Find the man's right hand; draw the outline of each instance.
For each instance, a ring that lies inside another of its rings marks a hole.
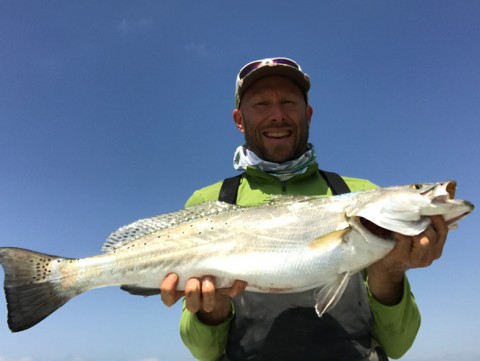
[[[215,278],[211,276],[205,276],[201,278],[191,278],[187,280],[185,287],[185,291],[177,291],[178,277],[175,273],[170,273],[164,279],[161,285],[161,297],[164,304],[170,306],[176,303],[181,297],[185,296],[185,302],[187,310],[196,314],[199,320],[205,324],[210,325],[217,325],[222,323],[229,318],[232,312],[231,299],[240,294],[245,290],[247,283],[243,281],[236,280],[230,288],[215,289]]]

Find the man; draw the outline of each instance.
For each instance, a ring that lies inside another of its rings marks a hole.
[[[180,328],[182,339],[195,357],[202,360],[387,360],[387,355],[393,358],[401,357],[412,345],[420,324],[420,315],[405,275],[407,269],[428,266],[441,255],[447,235],[447,226],[441,217],[432,217],[431,225],[423,234],[413,237],[396,234],[397,245],[390,254],[351,280],[342,298],[332,311],[318,319],[314,311],[313,291],[290,294],[262,294],[244,291],[247,284],[238,279],[230,289],[215,289],[215,280],[211,275],[187,280],[184,293],[176,290],[178,279],[175,274],[167,275],[161,286],[162,301],[169,306],[185,296]],[[236,169],[245,170],[238,188],[236,203],[245,206],[256,205],[266,201],[271,194],[293,194],[323,196],[332,195],[332,190],[318,169],[313,146],[307,142],[313,109],[308,102],[309,78],[295,61],[285,58],[257,60],[244,66],[237,76],[236,89],[236,109],[232,112],[236,127],[245,135],[245,145],[237,148],[234,159]],[[195,192],[187,202],[187,206],[218,199],[222,181]],[[351,191],[367,190],[377,187],[367,180],[342,177]]]

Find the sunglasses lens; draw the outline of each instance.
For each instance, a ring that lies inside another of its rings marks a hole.
[[[273,62],[275,64],[286,65],[292,67],[296,69],[299,69],[299,67],[296,63],[289,59],[283,58],[276,58],[278,59],[274,59]]]
[[[261,61],[257,61],[259,62],[254,62],[246,65],[240,72],[239,75],[240,79],[242,79],[244,78],[254,70],[263,65]]]
[[[285,58],[275,58],[273,59],[266,60],[251,62],[253,63],[248,64],[240,71],[239,76],[240,79],[243,79],[249,74],[255,70],[263,66],[274,65],[283,65],[292,67],[298,70],[299,70],[299,66],[293,61],[289,59]]]

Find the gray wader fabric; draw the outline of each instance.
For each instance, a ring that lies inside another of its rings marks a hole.
[[[292,294],[270,294],[246,292],[234,299],[235,316],[231,323],[226,354],[219,360],[226,361],[310,361],[336,360],[341,361],[383,361],[388,359],[383,350],[372,340],[371,331],[372,317],[362,276],[358,273],[352,277],[342,298],[332,310],[319,319],[315,311],[314,290]]]

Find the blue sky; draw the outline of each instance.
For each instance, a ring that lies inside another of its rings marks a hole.
[[[458,181],[457,196],[480,205],[478,187],[480,156],[480,2],[472,0],[338,1],[219,1],[46,1],[1,0],[0,9],[0,245],[22,247],[62,256],[87,257],[98,253],[106,236],[117,228],[134,220],[180,209],[193,190],[236,173],[232,166],[233,150],[243,139],[233,126],[234,80],[239,68],[252,59],[284,55],[296,59],[312,79],[310,98],[314,111],[311,133],[321,167],[350,176],[367,178],[382,186],[453,179]],[[128,361],[193,360],[178,338],[179,307],[165,308],[158,298],[132,297],[112,287],[83,294],[30,330],[12,335],[6,325],[5,300],[0,297],[0,346],[0,361]],[[429,268],[408,272],[422,315],[422,327],[414,346],[403,359],[410,361],[450,360],[469,361],[480,359],[477,343],[480,333],[478,273],[479,261],[478,217],[474,212],[450,235],[442,258]]]

